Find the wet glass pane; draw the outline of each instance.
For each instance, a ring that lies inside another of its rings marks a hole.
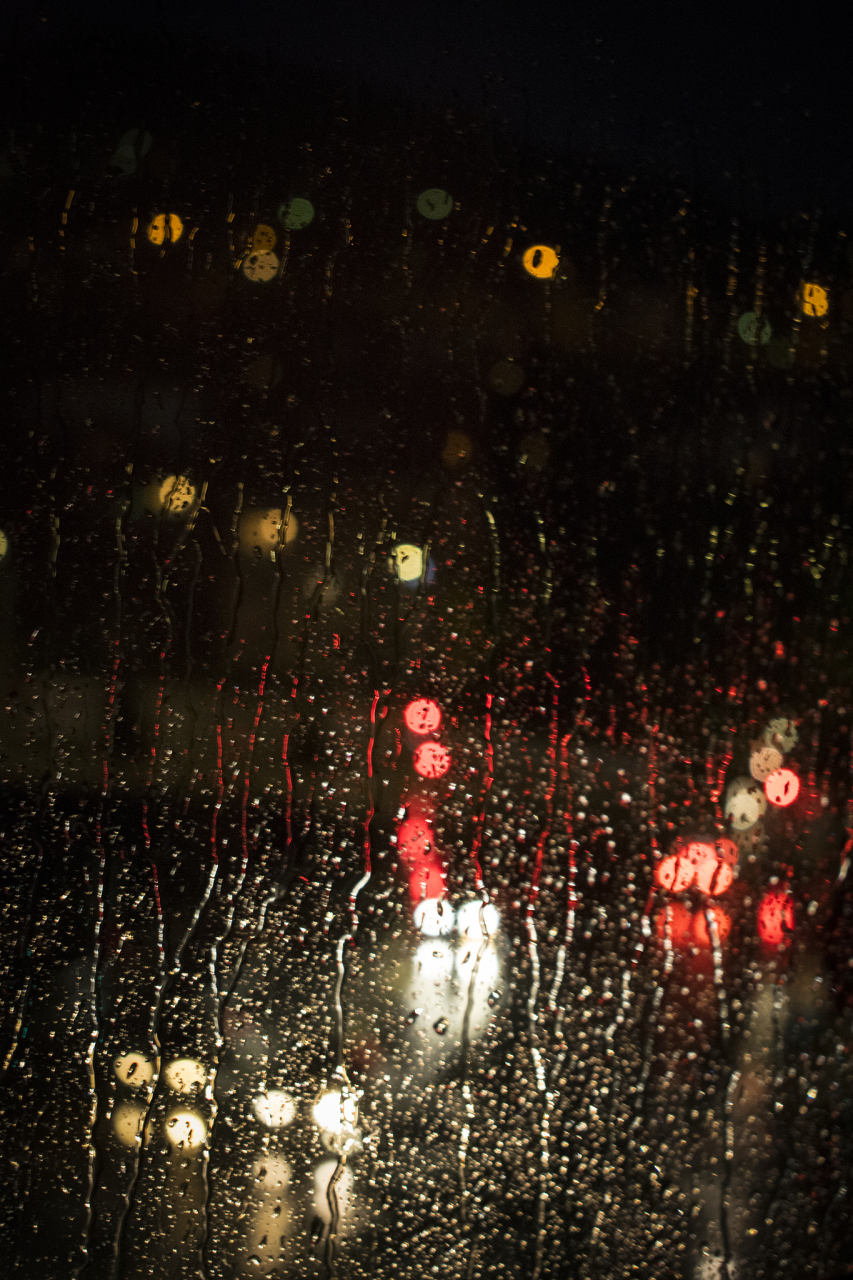
[[[429,101],[345,72],[293,68],[254,48],[195,47],[170,34],[72,25],[12,44],[13,88],[0,163],[3,361],[0,493],[0,830],[2,834],[2,1242],[8,1275],[30,1277],[444,1276],[722,1278],[829,1276],[853,1260],[849,1240],[853,976],[850,632],[852,255],[838,186],[801,204],[797,181],[727,187],[710,143],[689,173],[663,142],[606,147],[582,121],[570,147],[498,92],[484,106],[441,85]]]

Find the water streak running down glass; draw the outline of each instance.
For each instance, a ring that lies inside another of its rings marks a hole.
[[[581,156],[520,150],[487,113],[399,109],[307,77],[280,87],[255,65],[164,67],[138,120],[108,58],[100,59],[69,129],[15,134],[0,166],[0,264],[5,284],[0,485],[2,961],[2,1271],[28,1280],[275,1276],[762,1280],[827,1276],[848,1265],[853,1143],[853,902],[850,895],[853,492],[850,227],[813,213],[791,220],[734,216],[665,173],[609,171]]]

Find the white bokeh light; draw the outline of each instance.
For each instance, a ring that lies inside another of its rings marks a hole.
[[[447,899],[435,898],[429,898],[420,902],[414,910],[413,917],[415,926],[424,937],[437,937],[449,935],[454,928],[455,918],[453,909]]]
[[[481,937],[485,929],[486,936],[491,937],[497,932],[500,922],[500,916],[496,907],[490,903],[483,906],[479,900],[473,900],[464,904],[458,909],[456,919],[457,929],[460,935],[466,937]]]
[[[271,1090],[263,1094],[258,1095],[253,1101],[253,1111],[259,1122],[269,1129],[277,1129],[285,1127],[294,1121],[297,1110],[295,1099],[284,1090]]]

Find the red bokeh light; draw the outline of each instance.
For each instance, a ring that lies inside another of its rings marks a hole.
[[[404,711],[404,721],[406,726],[411,732],[420,736],[436,732],[441,724],[441,711],[437,703],[431,699],[421,698],[408,703]]]
[[[656,881],[659,886],[673,893],[681,892],[688,888],[694,879],[694,868],[686,857],[682,854],[671,854],[660,862],[657,868],[655,876]]]
[[[766,795],[769,802],[778,807],[785,807],[793,803],[799,794],[800,786],[800,781],[797,775],[792,770],[785,768],[775,770],[766,779],[764,785]]]
[[[443,898],[446,893],[445,876],[434,843],[433,831],[429,819],[430,810],[413,809],[397,828],[397,847],[401,860],[408,866],[410,894],[413,902],[417,903],[426,898]]]
[[[719,858],[731,867],[735,868],[739,860],[739,850],[737,844],[730,839],[725,837],[717,839],[714,843],[714,847]]]
[[[400,856],[410,863],[414,862],[427,856],[432,848],[432,831],[425,818],[420,815],[413,815],[406,818],[400,825],[397,832],[397,846]]]
[[[703,857],[701,861],[697,863],[695,877],[697,885],[700,891],[711,896],[720,896],[728,890],[733,882],[734,876],[731,866],[725,862],[718,860],[712,846],[704,846],[710,856]]]
[[[685,845],[677,845],[675,851],[660,862],[655,873],[656,884],[672,893],[682,892],[695,884],[700,891],[711,896],[719,896],[729,889],[734,879],[733,867],[737,860],[737,846],[731,841],[692,840]]]
[[[731,930],[731,918],[722,908],[716,905],[712,905],[695,913],[693,924],[693,934],[698,945],[708,947],[712,945],[711,930],[711,923],[715,926],[718,940],[721,944],[728,936]]]
[[[428,779],[436,779],[445,775],[449,770],[451,763],[451,757],[446,748],[437,742],[430,741],[422,743],[415,749],[413,762],[415,770],[421,776]]]
[[[757,914],[757,929],[761,941],[770,947],[778,947],[794,930],[794,912],[792,899],[784,888],[776,887],[767,891],[760,902]]]
[[[658,937],[664,939],[668,936],[672,946],[681,949],[695,946],[707,949],[712,945],[709,929],[708,912],[716,929],[717,937],[721,943],[727,938],[731,930],[731,918],[719,905],[713,905],[693,911],[683,902],[677,901],[668,905],[669,917],[665,908],[661,910],[655,916],[655,929]]]

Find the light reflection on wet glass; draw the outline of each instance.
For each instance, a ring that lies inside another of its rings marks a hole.
[[[848,262],[840,229],[811,218],[765,233],[663,187],[535,163],[514,177],[492,135],[436,121],[433,148],[403,140],[424,171],[403,182],[399,146],[350,147],[344,115],[308,148],[258,128],[270,161],[235,143],[229,114],[191,183],[171,146],[141,127],[79,137],[88,167],[72,185],[51,176],[34,142],[6,206],[14,231],[0,245],[10,284],[0,551],[4,893],[4,1246],[18,1275],[107,1277],[397,1275],[755,1278],[817,1275],[849,1260],[851,1099],[850,514]]]

